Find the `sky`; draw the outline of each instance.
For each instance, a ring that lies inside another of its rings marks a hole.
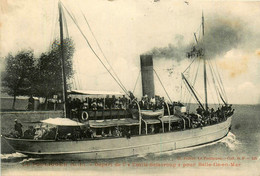
[[[72,1],[62,0],[63,4],[74,17],[93,48],[105,64],[109,67],[100,50],[82,14],[84,14],[103,52],[127,90],[134,90],[136,79],[138,83],[134,92],[137,96],[141,96],[141,81],[138,77],[140,69],[140,54],[151,53],[155,47],[159,52],[164,49],[171,54],[162,53],[154,57],[154,67],[172,100],[177,101],[183,99],[184,88],[179,75],[189,64],[191,60],[187,59],[182,53],[194,43],[194,32],[199,36],[201,22],[202,10],[205,17],[205,39],[206,47],[209,51],[207,57],[218,66],[229,102],[236,104],[255,104],[260,103],[260,20],[256,17],[260,16],[260,2],[230,1],[187,1],[188,4],[183,1],[169,0],[160,1],[146,0],[141,1],[133,0],[76,0]],[[52,41],[59,36],[58,15],[58,0],[37,1],[33,0],[1,0],[0,31],[0,69],[4,70],[4,57],[9,53],[15,54],[24,49],[32,49],[36,57],[48,50]],[[92,52],[69,15],[64,8],[68,30],[68,34],[74,41],[76,49],[73,60],[73,65],[75,72],[73,88],[95,90],[122,91],[113,79]],[[165,92],[154,74],[156,94],[166,96]],[[203,84],[198,77],[197,91],[203,98]],[[213,99],[208,102],[216,103]]]

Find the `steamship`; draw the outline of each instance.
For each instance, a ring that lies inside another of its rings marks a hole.
[[[210,143],[224,138],[230,132],[232,114],[225,111],[217,113],[210,113],[207,101],[207,90],[206,67],[207,62],[202,50],[200,48],[191,50],[187,55],[191,58],[204,62],[204,75],[205,101],[204,103],[199,99],[193,86],[186,77],[185,73],[182,74],[182,79],[190,93],[198,103],[201,111],[192,113],[188,112],[185,106],[181,103],[163,102],[163,106],[158,109],[142,109],[139,103],[134,96],[125,91],[125,95],[130,97],[132,106],[128,106],[123,109],[80,109],[81,120],[72,120],[66,110],[67,106],[65,101],[64,117],[51,118],[40,121],[39,123],[51,126],[55,126],[55,137],[52,139],[30,139],[10,137],[4,137],[10,146],[17,152],[22,153],[31,157],[37,157],[53,159],[98,159],[126,157],[151,153],[158,153],[186,148]],[[153,59],[151,55],[141,55],[140,59],[142,84],[143,95],[149,98],[155,97]],[[92,131],[90,138],[70,139],[59,139],[58,136],[63,132],[71,132],[76,129],[85,129],[85,127]],[[119,92],[76,90],[71,90],[69,95],[82,95],[86,96],[101,95],[123,95]],[[63,6],[60,2],[59,7],[59,14],[60,30],[62,34],[63,28]],[[112,133],[119,128],[124,128],[128,129],[128,134],[115,136]],[[64,99],[67,98],[66,81],[66,76],[63,68],[63,93]],[[223,107],[229,106],[220,93],[219,95],[223,103]],[[204,29],[204,19],[202,16],[202,26]],[[64,56],[62,55],[61,60],[64,64]],[[62,46],[63,37],[61,34],[61,46]]]

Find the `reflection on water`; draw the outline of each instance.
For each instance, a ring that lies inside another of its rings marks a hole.
[[[225,144],[229,149],[233,151],[238,148],[241,144],[241,142],[239,142],[236,138],[236,136],[232,133],[230,132],[228,136],[227,137],[222,139],[221,142]]]
[[[27,157],[27,156],[20,153],[19,153],[15,152],[17,153],[5,154],[1,154],[1,159],[4,160],[11,160],[15,158],[23,158]]]

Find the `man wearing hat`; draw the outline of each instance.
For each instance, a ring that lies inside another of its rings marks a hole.
[[[34,139],[37,140],[41,138],[42,138],[43,134],[43,132],[42,128],[38,125],[34,128],[36,128],[36,130],[35,134]]]
[[[13,120],[15,121],[15,127],[14,125],[15,131],[17,131],[19,135],[19,137],[22,137],[23,134],[22,129],[22,124],[17,121],[17,119]]]

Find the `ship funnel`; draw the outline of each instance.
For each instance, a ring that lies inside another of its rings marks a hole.
[[[155,93],[154,84],[153,65],[153,59],[152,55],[142,55],[140,56],[141,70],[142,88],[143,96],[148,95],[149,98],[154,97]]]

